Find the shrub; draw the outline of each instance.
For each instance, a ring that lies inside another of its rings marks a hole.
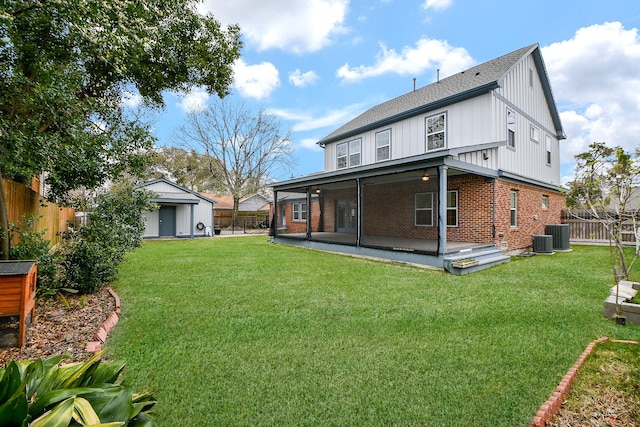
[[[24,214],[18,224],[10,223],[9,233],[10,241],[18,239],[16,243],[11,245],[9,254],[9,258],[15,260],[33,260],[37,261],[38,268],[37,281],[37,292],[40,294],[47,293],[56,287],[56,269],[55,258],[50,251],[50,241],[44,238],[45,230],[37,230],[38,218],[31,214]]]
[[[33,427],[81,425],[139,426],[151,427],[155,425],[148,413],[156,403],[150,393],[135,394],[117,383],[118,378],[125,366],[114,362],[101,362],[99,353],[86,362],[60,365],[63,356],[56,356],[45,360],[10,362],[5,369],[0,369],[0,426],[29,426]]]
[[[145,226],[143,216],[144,211],[153,209],[149,193],[129,185],[120,185],[113,188],[108,192],[97,196],[88,216],[88,224],[77,231],[64,233],[58,253],[60,257],[60,283],[62,287],[78,290],[82,294],[95,292],[112,281],[125,254],[140,245]]]

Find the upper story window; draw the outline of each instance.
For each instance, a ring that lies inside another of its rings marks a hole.
[[[446,113],[442,113],[426,118],[426,139],[427,151],[429,151],[444,148],[446,143]]]
[[[538,128],[532,125],[531,124],[530,131],[530,139],[536,142],[539,142],[539,132]]]
[[[375,137],[376,143],[376,161],[381,161],[390,159],[391,130],[389,129],[376,133]]]
[[[546,164],[549,165],[551,164],[551,137],[547,135],[545,135],[545,142],[546,160]]]
[[[516,122],[516,118],[515,113],[511,112],[512,111],[507,110],[507,142],[509,147],[515,148],[515,142]]]
[[[337,161],[337,169],[341,169],[349,167],[359,166],[361,163],[361,140],[360,138],[347,142],[336,145]]]

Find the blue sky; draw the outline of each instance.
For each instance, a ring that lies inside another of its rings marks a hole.
[[[283,126],[292,128],[291,140],[297,161],[294,171],[278,171],[272,179],[281,180],[323,170],[323,153],[315,142],[368,108],[412,90],[414,77],[419,88],[436,80],[436,69],[444,77],[533,43],[540,44],[567,138],[561,142],[561,175],[564,183],[573,176],[574,155],[586,150],[589,143],[599,140],[634,151],[640,143],[640,0],[525,1],[482,0],[206,0],[199,7],[201,12],[210,12],[223,24],[238,23],[242,29],[244,45],[241,59],[234,64],[235,80],[230,97],[256,110],[262,108],[279,117]],[[202,108],[212,99],[199,88],[195,88],[188,95],[166,94],[167,109],[154,124],[159,145],[175,145],[175,131],[183,122],[187,111]]]

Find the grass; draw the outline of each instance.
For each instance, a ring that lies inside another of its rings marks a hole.
[[[464,276],[268,243],[266,236],[234,238],[147,242],[127,259],[114,286],[122,300],[122,318],[106,345],[110,357],[127,362],[124,381],[135,389],[150,388],[161,401],[154,411],[161,426],[218,425],[333,425],[526,426],[591,340],[603,336],[622,339],[639,339],[640,327],[618,326],[602,317],[603,302],[612,283],[606,247],[575,247],[573,252],[527,258],[515,258],[509,263]]]

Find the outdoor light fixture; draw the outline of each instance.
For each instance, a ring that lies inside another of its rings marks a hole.
[[[316,188],[315,192],[318,194],[321,192],[320,188]]]
[[[421,180],[424,181],[428,181],[430,177],[428,173],[429,172],[426,172],[422,175]]]

